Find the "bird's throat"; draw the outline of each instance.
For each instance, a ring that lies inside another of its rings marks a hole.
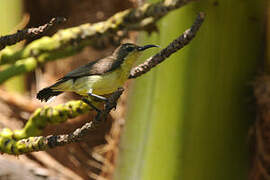
[[[122,72],[124,77],[123,78],[125,77],[127,79],[134,64],[137,60],[140,54],[141,53],[135,53],[133,54],[132,54],[126,57],[126,58],[122,64],[121,65]]]

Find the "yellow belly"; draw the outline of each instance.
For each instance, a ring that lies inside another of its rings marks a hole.
[[[106,73],[107,74],[101,75],[93,75],[79,78],[74,82],[73,80],[69,80],[61,84],[54,88],[54,89],[62,91],[66,91],[75,92],[78,94],[83,95],[87,95],[92,89],[92,93],[99,95],[109,94],[115,91],[124,84],[124,83],[128,78],[128,74],[123,72],[124,71],[116,70],[115,71]]]

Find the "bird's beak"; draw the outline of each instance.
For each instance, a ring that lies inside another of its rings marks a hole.
[[[156,45],[144,45],[146,46],[138,47],[138,51],[143,51],[149,48],[156,47],[160,47]]]

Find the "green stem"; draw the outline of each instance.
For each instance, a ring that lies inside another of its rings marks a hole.
[[[23,11],[22,3],[21,1],[11,0],[3,0],[1,1],[0,12],[0,23],[1,21],[0,30],[0,36],[14,30],[14,29],[18,23],[19,25],[19,23],[22,18],[22,9]],[[5,85],[6,90],[19,93],[23,93],[25,90],[25,77],[23,76],[18,76],[20,77],[15,77],[9,80]],[[15,49],[21,48],[22,44],[17,44],[19,45],[13,46],[11,47],[12,51],[15,51]],[[2,48],[2,44],[0,44],[0,51]]]
[[[264,14],[264,0],[255,1],[251,0],[243,1],[228,0],[220,1],[206,0],[186,7],[164,18],[160,26],[160,41],[154,42],[146,38],[144,42],[165,45],[186,28],[191,22],[197,12],[202,11],[206,13],[206,21],[191,44],[146,75],[136,81],[130,94],[128,113],[125,129],[121,139],[119,156],[114,179],[121,180],[148,180],[152,179],[159,180],[173,180],[177,179],[190,180],[229,180],[247,179],[249,163],[247,138],[250,122],[255,119],[254,113],[249,111],[250,107],[247,102],[251,95],[251,86],[247,85],[252,81],[262,58]]]
[[[69,118],[73,118],[86,113],[91,109],[88,105],[81,101],[70,101],[70,102],[63,104],[58,105],[54,107],[50,107],[46,106],[42,108],[37,109],[32,115],[27,122],[27,123],[22,130],[16,130],[12,131],[6,128],[1,131],[0,132],[0,137],[3,137],[12,139],[17,140],[25,138],[32,136],[37,136],[41,134],[46,126],[49,124],[63,123],[64,122]],[[0,144],[0,148],[2,145],[4,144]],[[96,104],[95,102],[92,103]]]

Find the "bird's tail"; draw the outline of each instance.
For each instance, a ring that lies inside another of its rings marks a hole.
[[[38,92],[37,96],[37,100],[38,98],[39,100],[47,102],[49,99],[55,96],[57,96],[62,93],[64,92],[62,91],[53,90],[51,87],[53,86],[51,86],[46,88],[45,88]]]

